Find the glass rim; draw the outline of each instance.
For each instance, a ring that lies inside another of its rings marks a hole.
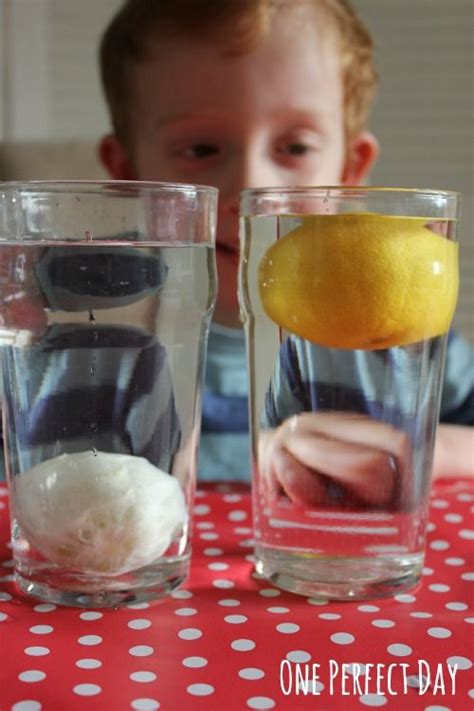
[[[19,191],[54,192],[98,192],[110,189],[112,195],[121,188],[126,192],[137,195],[141,193],[149,194],[160,193],[180,193],[187,194],[192,193],[202,195],[215,196],[219,193],[216,187],[207,185],[188,183],[161,181],[122,180],[106,179],[94,180],[84,179],[67,179],[63,180],[28,180],[0,181],[0,191],[14,190]]]
[[[390,193],[404,195],[411,194],[423,197],[454,199],[458,199],[462,197],[462,193],[458,191],[437,189],[417,188],[407,188],[383,186],[355,186],[333,185],[312,185],[308,186],[273,186],[258,188],[249,188],[241,190],[241,198],[261,196],[269,196],[281,194],[288,195],[300,195],[307,193],[314,195],[320,193],[329,198],[343,194],[356,196],[362,194],[386,194]]]

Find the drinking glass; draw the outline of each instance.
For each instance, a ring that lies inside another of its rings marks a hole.
[[[217,191],[211,187],[161,183],[117,182],[32,182],[0,184],[0,338],[3,378],[3,438],[7,481],[10,489],[12,548],[15,576],[21,591],[55,603],[85,606],[112,606],[164,597],[186,580],[190,560],[190,525],[200,428],[201,394],[208,332],[216,295],[215,234]]]
[[[241,193],[241,249],[239,295],[248,348],[256,568],[280,588],[312,596],[346,599],[387,596],[416,585],[423,563],[432,464],[447,338],[458,292],[458,259],[456,237],[460,197],[455,193],[424,190],[325,187],[302,189],[257,189]]]

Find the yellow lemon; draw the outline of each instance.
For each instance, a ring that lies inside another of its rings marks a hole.
[[[458,253],[456,244],[433,231],[427,219],[359,213],[338,215],[304,216],[300,226],[287,234],[268,249],[259,266],[259,290],[263,306],[268,316],[281,327],[303,338],[322,345],[344,349],[377,349],[404,345],[442,334],[448,330],[457,300],[458,286]]]

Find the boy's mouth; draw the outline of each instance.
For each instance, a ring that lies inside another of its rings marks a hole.
[[[239,245],[237,244],[231,244],[223,242],[218,241],[216,244],[216,248],[218,251],[230,254],[234,254],[238,255],[239,253]]]

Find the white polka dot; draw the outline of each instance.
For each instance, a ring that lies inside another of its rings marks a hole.
[[[46,678],[46,674],[42,671],[36,670],[29,670],[19,673],[18,677],[22,682],[32,683],[44,680]]]
[[[448,508],[449,504],[449,502],[445,500],[435,499],[431,502],[431,506],[435,508],[443,509],[444,508]]]
[[[219,556],[223,554],[223,550],[221,548],[213,547],[208,547],[203,550],[203,554],[207,556]]]
[[[359,676],[362,675],[366,675],[367,671],[367,669],[366,665],[359,662],[355,662],[350,664],[349,664],[346,669],[351,675]]]
[[[102,663],[100,660],[89,658],[83,658],[85,659],[80,659],[76,661],[76,666],[83,669],[94,669],[102,667]]]
[[[449,542],[444,540],[434,540],[430,542],[429,546],[431,549],[440,551],[447,550],[450,546]]]
[[[353,643],[356,640],[353,634],[342,632],[331,634],[330,638],[333,643],[341,645],[345,645]]]
[[[280,591],[273,588],[263,588],[259,590],[259,595],[263,596],[264,597],[276,597],[281,595]]]
[[[459,557],[449,557],[444,560],[445,564],[452,566],[460,566],[464,565],[466,561],[463,558]]]
[[[138,657],[144,657],[152,655],[154,652],[154,648],[148,645],[137,645],[132,647],[128,650],[130,655]]]
[[[466,529],[461,529],[458,533],[459,537],[465,540],[474,540],[474,530]]]
[[[269,697],[258,696],[260,697],[252,697],[248,699],[246,703],[249,708],[258,710],[271,709],[275,707],[275,701]]]
[[[197,515],[205,515],[209,513],[210,513],[211,509],[209,505],[205,504],[199,504],[194,507],[194,514]]]
[[[249,651],[254,649],[256,645],[254,641],[249,639],[239,639],[232,641],[231,646],[235,651]]]
[[[53,604],[49,604],[45,603],[46,604],[41,604],[34,606],[34,610],[37,612],[44,613],[52,611],[57,609],[57,606]]]
[[[184,608],[179,608],[175,610],[175,614],[179,616],[192,616],[197,614],[198,613],[197,609],[189,607],[182,607]]]
[[[268,612],[275,614],[284,614],[289,612],[290,610],[286,607],[272,606],[266,608]]]
[[[191,656],[183,659],[182,663],[185,667],[192,668],[201,668],[207,665],[209,661],[205,658],[200,656]]]
[[[143,602],[139,603],[134,603],[126,605],[127,609],[131,609],[138,610],[145,609],[149,608],[150,604],[146,602]],[[177,593],[172,593],[172,597],[173,596]]]
[[[411,647],[404,644],[396,643],[388,646],[387,650],[391,655],[396,656],[406,656],[410,655],[413,651]]]
[[[380,611],[380,608],[374,605],[371,605],[366,604],[362,605],[359,605],[357,609],[362,612],[368,612],[366,613],[372,612],[376,612]]]
[[[341,615],[337,613],[321,613],[317,616],[321,619],[326,620],[333,620],[340,619]]]
[[[229,568],[229,564],[225,563],[218,562],[214,562],[207,565],[208,569],[214,571],[221,571],[228,570]]]
[[[235,522],[240,521],[242,521],[246,519],[248,515],[246,511],[242,510],[234,510],[229,513],[227,518],[231,521]]]
[[[233,581],[226,579],[217,579],[213,581],[212,580],[212,585],[215,587],[222,589],[232,588],[235,585]]]
[[[395,626],[395,622],[391,620],[387,619],[375,619],[377,620],[372,620],[372,625],[378,628],[391,628]]]
[[[450,610],[455,611],[463,611],[467,609],[468,609],[468,605],[466,603],[460,602],[448,602],[450,603],[446,603],[445,607]]]
[[[452,656],[447,659],[448,666],[454,667],[455,664],[459,670],[469,670],[472,666],[472,662],[468,658],[461,656]]]
[[[94,611],[85,611],[87,612],[82,612],[79,616],[82,620],[89,621],[94,621],[102,618],[103,617],[103,613]]]
[[[464,621],[469,624],[473,624],[474,622],[474,617],[467,617],[463,619],[465,620]]]
[[[411,612],[410,615],[412,617],[421,619],[430,618],[434,615],[431,614],[433,613],[423,612],[419,611],[421,612]]]
[[[277,625],[276,626],[276,630],[281,633],[286,634],[292,634],[297,632],[300,631],[300,625],[294,623],[290,623],[286,622],[288,623],[281,623]]]
[[[427,576],[434,574],[434,569],[426,566],[425,565],[422,569],[422,575]]]
[[[196,683],[188,686],[187,688],[187,692],[192,695],[197,696],[207,696],[213,694],[215,690],[213,686],[208,684],[202,683]]]
[[[103,640],[101,636],[97,635],[84,635],[86,636],[81,636],[78,640],[79,644],[89,646],[94,646],[100,644]]]
[[[29,631],[35,634],[46,635],[44,634],[49,634],[54,631],[53,627],[49,625],[36,625],[29,628]]]
[[[131,707],[136,711],[154,711],[160,708],[160,704],[157,700],[149,698],[141,698],[131,701]]]
[[[250,667],[248,668],[244,668],[238,671],[238,675],[242,678],[248,680],[257,680],[262,678],[265,676],[265,672],[258,668],[254,668]]]
[[[463,521],[463,516],[459,514],[453,513],[449,513],[444,516],[444,520],[449,523],[459,523]]]
[[[449,629],[442,627],[432,627],[427,630],[427,634],[432,637],[436,638],[440,638],[442,639],[450,637],[452,633]]]
[[[212,532],[204,532],[199,535],[199,538],[203,540],[215,540],[219,538],[219,534]]]
[[[225,607],[233,607],[238,606],[241,604],[239,600],[233,599],[222,599],[218,601],[218,604]]]
[[[182,589],[181,590],[177,590],[172,593],[171,596],[175,599],[189,599],[193,597],[193,592],[188,590]]]
[[[450,590],[450,586],[445,584],[433,583],[428,586],[429,590],[436,592],[442,593],[447,592]]]
[[[30,656],[45,656],[49,654],[50,653],[50,649],[46,647],[40,646],[32,646],[25,648],[24,653]]]
[[[474,572],[466,572],[461,575],[461,579],[465,580],[466,581],[473,581],[474,579]]]
[[[146,619],[133,619],[135,620],[130,620],[127,624],[128,627],[135,630],[140,630],[149,628],[152,624],[150,620]]]
[[[399,594],[394,596],[395,600],[401,603],[411,603],[416,601],[416,597],[412,595],[408,594]]]
[[[42,705],[38,701],[32,700],[23,700],[16,703],[11,707],[11,711],[41,711]]]
[[[474,496],[468,493],[461,493],[457,495],[457,499],[460,501],[465,502],[470,502],[474,500]]]
[[[223,496],[223,500],[227,502],[228,503],[236,503],[241,501],[242,500],[242,496],[238,494],[227,494]]]
[[[420,688],[421,684],[424,687],[428,688],[430,684],[430,680],[426,676],[422,675],[416,676],[407,676],[407,685],[412,688]]]
[[[311,658],[311,654],[305,651],[301,650],[293,650],[286,655],[286,659],[294,663],[304,663],[309,662]]]
[[[436,527],[434,523],[430,521],[427,525],[426,527],[426,531],[428,532],[432,532],[432,531],[436,530]]]
[[[238,545],[241,547],[248,548],[252,548],[255,544],[255,540],[253,539],[246,539],[241,541],[240,541]],[[264,576],[263,576],[261,577],[266,577]]]
[[[238,535],[248,535],[253,533],[252,529],[248,527],[235,527],[234,529],[234,533]]]
[[[247,616],[243,615],[228,615],[224,617],[225,622],[231,624],[241,624],[247,622],[248,618]]]
[[[130,674],[130,680],[140,683],[147,683],[155,681],[157,679],[157,675],[155,673],[148,671],[137,671]]]
[[[451,709],[445,706],[435,705],[431,705],[427,707],[425,707],[424,711],[451,711]]]
[[[2,622],[8,619],[8,615],[6,613],[0,612],[0,622]]]
[[[87,683],[82,683],[84,684],[79,684],[73,687],[74,693],[81,696],[94,696],[98,694],[102,691],[101,687],[99,685]]]
[[[474,688],[473,688],[468,691],[468,695],[470,698],[474,698]]]
[[[359,697],[361,703],[367,706],[376,707],[383,706],[389,702],[385,696],[369,693],[370,694],[365,694]]]
[[[10,593],[0,592],[0,601],[8,601],[12,600],[12,595],[8,594]]]
[[[212,522],[206,522],[202,521],[204,522],[198,522],[195,524],[196,528],[203,530],[207,529],[211,529],[215,527],[215,524]]]
[[[327,605],[329,601],[328,599],[320,598],[307,598],[307,603],[312,605],[319,606],[323,606]]]
[[[196,628],[186,628],[178,631],[178,638],[185,640],[195,640],[200,638],[203,634],[201,630]]]

